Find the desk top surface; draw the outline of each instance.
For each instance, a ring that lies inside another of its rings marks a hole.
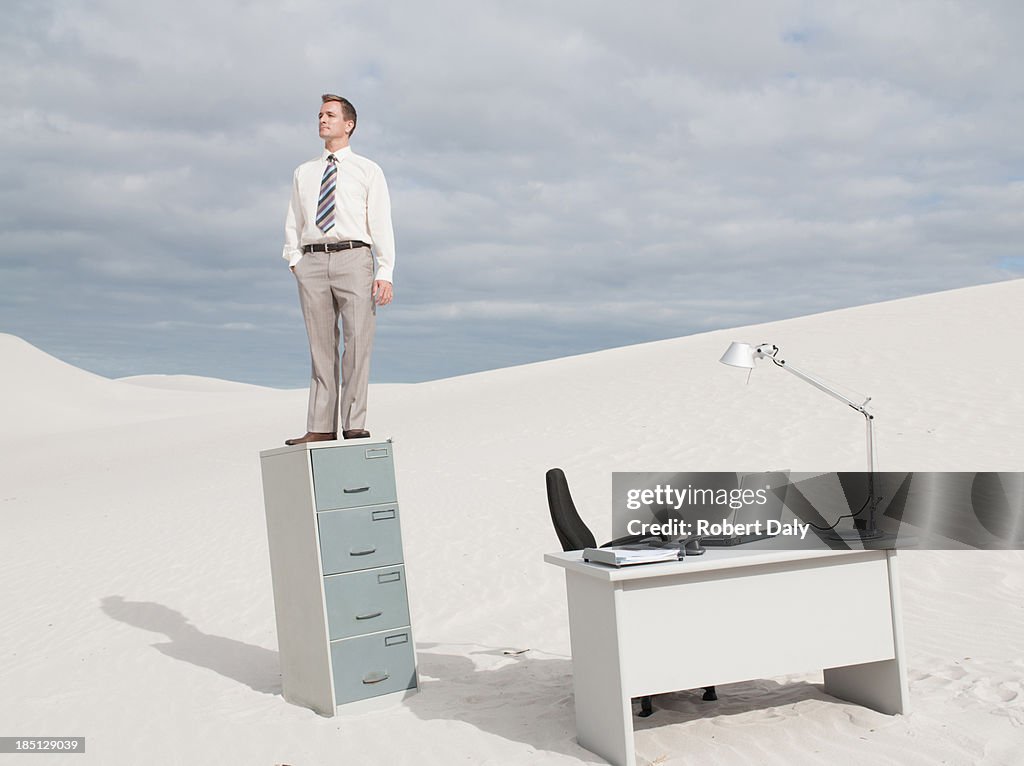
[[[605,581],[622,581],[744,567],[828,558],[859,556],[867,558],[884,558],[890,554],[895,555],[895,550],[774,550],[770,548],[748,548],[740,546],[732,548],[708,548],[704,555],[688,557],[683,561],[633,565],[619,568],[601,564],[582,561],[582,551],[550,553],[544,555],[544,560],[548,563]]]

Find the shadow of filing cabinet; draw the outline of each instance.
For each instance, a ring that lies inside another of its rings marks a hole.
[[[418,683],[406,588],[392,442],[349,441],[316,442],[260,452],[283,691],[285,700],[333,717],[337,705],[358,705],[359,709],[389,704],[415,691]]]

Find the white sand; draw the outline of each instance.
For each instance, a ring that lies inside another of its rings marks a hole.
[[[420,384],[372,387],[369,428],[395,445],[412,613],[423,690],[400,706],[375,714],[322,718],[281,698],[258,453],[303,430],[306,393],[168,376],[112,381],[67,366],[12,336],[0,336],[0,578],[0,736],[86,736],[86,756],[0,756],[0,763],[147,764],[561,764],[604,763],[576,743],[563,573],[542,562],[542,553],[559,549],[545,506],[544,471],[564,467],[582,513],[600,540],[609,537],[612,470],[863,470],[863,425],[858,415],[782,372],[760,368],[747,386],[744,373],[716,363],[730,340],[775,341],[793,363],[874,396],[881,470],[1023,470],[1024,362],[1018,349],[1024,324],[1024,279],[985,286]],[[1024,758],[1024,552],[914,552],[900,557],[912,713],[891,718],[823,695],[820,674],[721,686],[718,703],[702,703],[695,691],[659,696],[654,717],[636,720],[638,760],[658,764],[1021,764]]]

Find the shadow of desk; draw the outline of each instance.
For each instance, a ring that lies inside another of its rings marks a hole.
[[[564,568],[566,577],[578,743],[617,766],[635,766],[631,701],[633,697],[824,669],[824,686],[827,694],[889,714],[908,712],[908,701],[895,550],[830,551],[727,550],[716,550],[678,562],[639,565],[620,569],[584,562],[580,552],[545,554],[545,561]]]

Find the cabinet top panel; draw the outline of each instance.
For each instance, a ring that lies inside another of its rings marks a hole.
[[[294,452],[309,451],[328,448],[332,449],[343,448],[365,448],[379,445],[383,446],[392,444],[392,438],[386,440],[356,439],[313,442],[264,450],[259,453],[261,458]]]

